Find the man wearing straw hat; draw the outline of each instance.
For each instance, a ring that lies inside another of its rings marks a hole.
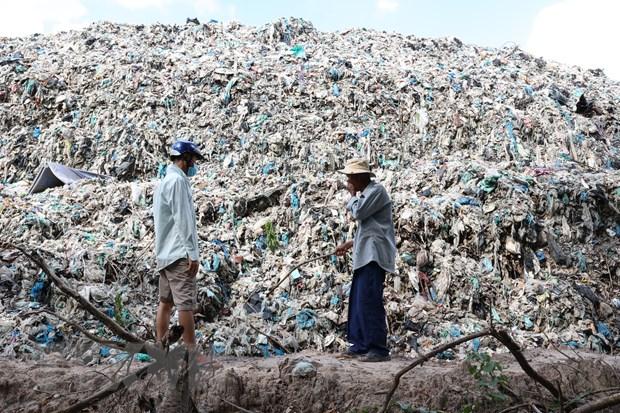
[[[392,218],[392,202],[385,188],[371,179],[374,175],[370,170],[368,162],[364,159],[352,159],[346,162],[345,169],[338,171],[347,175],[347,188],[351,196],[346,208],[357,223],[357,229],[354,240],[345,242],[336,248],[336,254],[343,257],[349,249],[353,248],[353,278],[349,298],[349,306],[347,328],[347,339],[352,344],[344,356],[368,362],[379,362],[391,360],[387,346],[387,334],[386,317],[383,301],[383,286],[386,272],[394,272],[396,251],[395,234]]]

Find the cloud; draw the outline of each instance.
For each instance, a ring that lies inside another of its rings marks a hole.
[[[78,28],[83,27],[87,25],[85,18],[89,12],[80,0],[17,0],[3,2],[2,7],[2,13],[0,13],[0,36],[24,36],[36,33],[47,33]]]
[[[393,12],[397,10],[399,6],[399,4],[398,0],[377,0],[376,4],[376,8],[381,12],[385,13],[389,12]]]
[[[541,10],[535,19],[526,47],[529,52],[563,63],[578,65],[588,68],[603,68],[608,76],[620,81],[620,56],[617,52],[617,42],[620,37],[620,25],[618,21],[620,14],[620,1],[612,0],[564,0]]]
[[[172,0],[115,0],[116,3],[125,8],[133,10],[152,8],[163,8],[172,2]]]

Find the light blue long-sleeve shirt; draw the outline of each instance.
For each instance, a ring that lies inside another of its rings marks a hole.
[[[371,181],[358,197],[354,196],[348,201],[347,207],[358,224],[353,243],[353,266],[354,270],[358,269],[373,261],[387,272],[395,273],[395,261],[396,251],[395,232],[392,217],[392,202],[385,188],[379,183]]]
[[[185,173],[175,165],[171,164],[167,167],[166,175],[155,190],[153,207],[155,230],[155,245],[157,261],[157,270],[163,269],[181,258],[188,258],[193,261],[198,261],[199,257],[195,211],[190,183]]]

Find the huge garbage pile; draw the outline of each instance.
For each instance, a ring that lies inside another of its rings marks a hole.
[[[282,19],[259,28],[230,24],[144,25],[95,24],[81,31],[3,40],[0,46],[0,199],[2,238],[35,247],[56,271],[68,278],[76,290],[144,338],[151,334],[157,295],[153,251],[152,195],[154,186],[165,171],[167,147],[178,137],[199,143],[208,156],[194,182],[202,262],[199,278],[199,341],[212,343],[215,353],[264,356],[308,348],[330,351],[343,350],[351,261],[329,256],[288,271],[301,262],[332,252],[335,245],[351,236],[354,226],[343,207],[347,197],[336,170],[351,156],[367,156],[393,199],[399,251],[397,274],[389,275],[385,290],[390,346],[395,351],[411,354],[478,329],[488,321],[511,328],[518,341],[527,347],[561,344],[613,353],[620,345],[620,156],[619,85],[599,71],[558,65],[530,55],[516,47],[493,49],[464,44],[456,38],[432,39],[359,29],[325,34],[301,19]],[[124,356],[94,345],[61,319],[40,310],[44,307],[105,337],[106,331],[55,290],[38,270],[12,250],[0,252],[0,355],[34,358],[51,349],[92,363]],[[29,195],[28,186],[48,161],[114,178],[82,181]],[[474,350],[493,343],[473,341]]]

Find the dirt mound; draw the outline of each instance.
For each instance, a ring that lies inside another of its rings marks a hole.
[[[217,370],[201,370],[195,379],[193,395],[199,411],[224,413],[240,411],[237,406],[256,412],[277,413],[375,412],[382,405],[396,372],[408,364],[408,359],[398,358],[386,363],[371,364],[339,359],[333,356],[314,352],[304,352],[293,356],[262,359],[217,357]],[[29,413],[53,411],[91,393],[107,383],[116,368],[89,368],[64,361],[52,359],[45,363],[1,361],[0,378],[0,407],[3,412]],[[393,401],[393,412],[408,411],[424,408],[449,412],[461,412],[467,406],[474,406],[475,413],[496,412],[517,402],[510,400],[492,400],[468,372],[469,362],[431,361],[415,369],[403,378]],[[552,350],[536,350],[525,353],[534,368],[562,386],[564,396],[569,399],[586,393],[617,386],[620,379],[620,358],[583,352],[567,354],[572,360]],[[141,381],[129,390],[120,392],[94,407],[92,412],[168,412],[160,407],[168,391],[167,381],[161,376]],[[493,357],[503,366],[509,388],[520,398],[549,403],[545,392],[523,373],[509,354]]]

